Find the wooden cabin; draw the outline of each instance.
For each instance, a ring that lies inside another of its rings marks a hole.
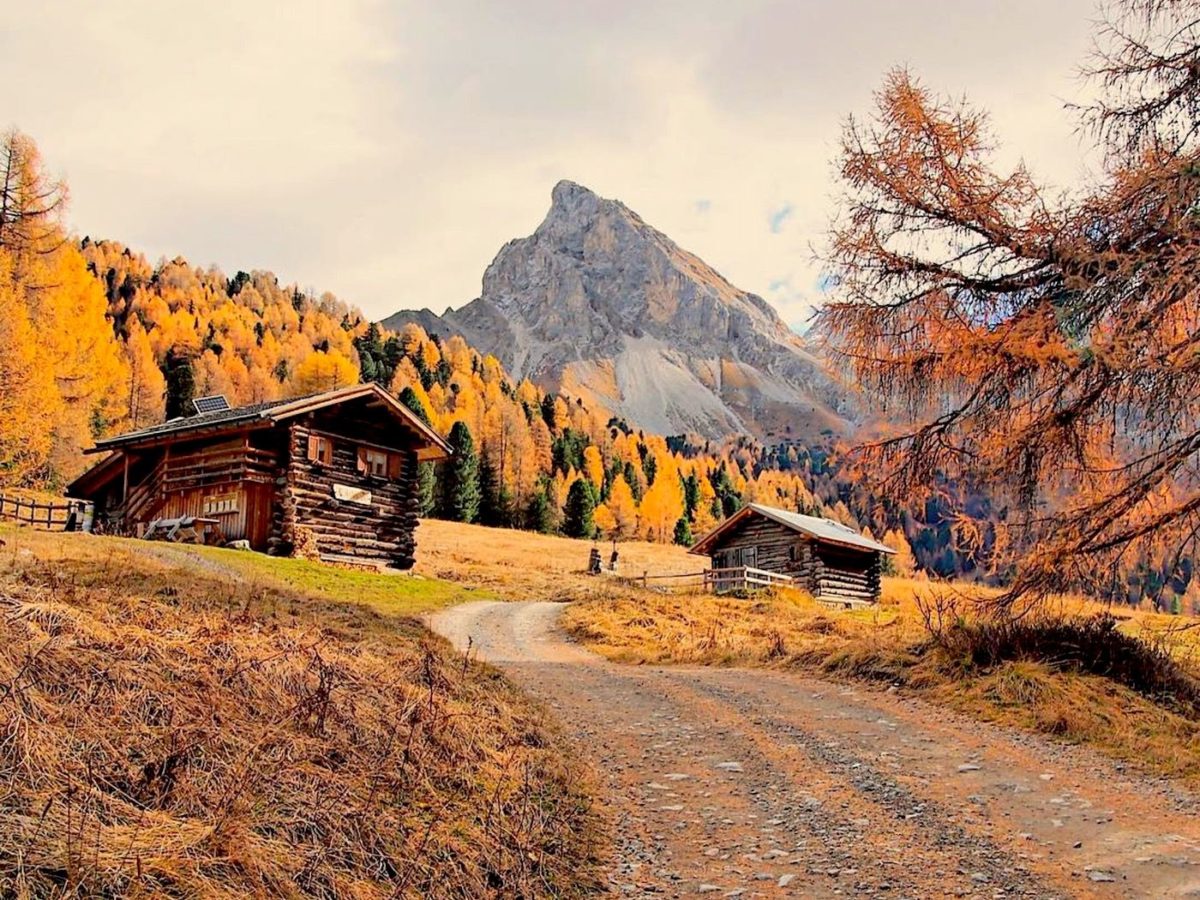
[[[832,520],[810,516],[758,504],[750,504],[726,520],[695,544],[689,552],[710,558],[712,569],[709,582],[719,591],[741,586],[788,581],[820,600],[854,605],[878,602],[883,555],[895,553],[892,549]]]
[[[68,496],[93,501],[97,528],[115,534],[140,535],[155,520],[191,517],[215,521],[214,535],[223,543],[244,541],[255,550],[290,556],[297,548],[330,561],[361,562],[407,569],[413,565],[419,508],[417,463],[449,456],[449,444],[380,386],[368,383],[304,397],[230,408],[221,397],[196,400],[196,414],[99,441],[92,452],[109,454],[69,486]]]

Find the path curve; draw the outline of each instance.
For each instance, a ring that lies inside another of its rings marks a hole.
[[[575,744],[598,767],[617,829],[609,882],[623,896],[848,897],[1200,897],[1200,825],[1193,796],[1162,781],[1142,777],[1097,754],[969,720],[923,702],[880,690],[765,670],[614,665],[571,644],[556,627],[562,604],[479,602],[446,609],[429,617],[429,625],[460,649],[501,668],[555,711]]]

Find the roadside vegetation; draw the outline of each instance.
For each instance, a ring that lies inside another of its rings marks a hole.
[[[478,593],[430,579],[370,575],[262,557],[0,527],[0,894],[7,896],[350,896],[357,897],[570,896],[585,893],[595,884],[599,824],[590,804],[588,774],[564,749],[542,712],[489,667],[465,662],[409,616]]]
[[[1123,611],[1119,620],[1104,607],[1076,597],[1060,597],[1019,619],[996,617],[989,593],[954,585],[894,578],[885,580],[883,599],[877,608],[852,611],[830,610],[799,591],[783,590],[741,598],[649,591],[631,585],[622,597],[599,596],[571,605],[563,617],[568,633],[585,646],[613,660],[628,663],[762,666],[894,686],[976,717],[1045,734],[1064,741],[1087,743],[1158,773],[1200,782],[1200,672],[1197,668],[1200,622],[1183,617]]]
[[[1017,620],[993,617],[996,589],[919,579],[885,578],[882,602],[875,608],[850,611],[828,609],[799,591],[782,591],[743,598],[717,597],[690,589],[689,578],[651,580],[649,590],[637,583],[641,575],[684,575],[702,570],[707,562],[679,547],[639,542],[620,543],[620,577],[585,575],[591,542],[430,520],[421,526],[419,571],[512,600],[543,599],[571,600],[562,620],[571,636],[588,648],[620,663],[763,666],[897,687],[975,717],[1093,746],[1159,773],[1200,781],[1200,706],[1197,689],[1200,672],[1200,619],[1099,604],[1078,596],[1057,595]],[[611,545],[599,544],[605,562]]]

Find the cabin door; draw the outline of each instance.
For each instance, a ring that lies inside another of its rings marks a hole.
[[[753,568],[757,567],[757,547],[748,547],[741,550],[741,565],[746,567]]]

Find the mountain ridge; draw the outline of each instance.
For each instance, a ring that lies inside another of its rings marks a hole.
[[[507,241],[483,274],[481,295],[462,307],[439,315],[427,309],[397,312],[380,323],[393,331],[412,321],[431,332],[460,334],[476,349],[496,356],[515,378],[528,377],[542,387],[598,403],[637,426],[665,434],[692,433],[711,438],[747,432],[760,438],[849,432],[854,403],[849,393],[825,371],[819,359],[761,296],[738,289],[701,258],[684,249],[620,201],[603,198],[581,185],[564,179],[553,188],[549,213],[530,236]]]

